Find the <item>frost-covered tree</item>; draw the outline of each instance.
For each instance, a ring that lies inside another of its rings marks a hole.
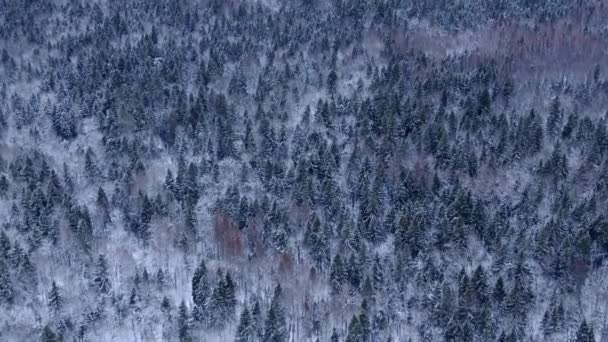
[[[49,309],[52,313],[56,314],[60,313],[63,306],[63,299],[58,287],[55,281],[53,281],[51,286],[51,290],[49,292],[47,296],[48,298],[48,305]]]
[[[92,277],[93,286],[97,292],[103,295],[109,294],[112,289],[112,285],[109,278],[108,269],[108,263],[105,255],[101,254],[98,258],[93,271],[93,279]]]
[[[0,258],[0,298],[4,304],[9,304],[13,301],[14,295],[14,290],[10,275],[8,266],[5,261]]]
[[[286,323],[283,308],[281,303],[282,297],[282,290],[279,283],[275,287],[272,299],[265,323],[264,327],[263,340],[277,342],[287,341],[288,335]]]

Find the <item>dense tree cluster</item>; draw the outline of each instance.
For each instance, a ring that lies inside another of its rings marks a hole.
[[[333,341],[600,341],[608,339],[608,259],[608,106],[606,8],[601,1],[524,1],[348,0],[248,1],[0,0],[0,261],[0,340],[85,341]]]

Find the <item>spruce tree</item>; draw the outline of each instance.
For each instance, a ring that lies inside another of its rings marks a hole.
[[[262,314],[259,303],[256,299],[253,305],[253,309],[251,311],[251,328],[253,337],[253,341],[262,341],[264,334],[263,319]]]
[[[40,342],[60,342],[61,340],[53,331],[49,326],[47,323],[43,329],[42,333],[40,336]]]
[[[583,320],[579,327],[578,332],[577,330],[575,342],[595,342],[595,339],[593,329],[587,324],[586,320]]]
[[[503,277],[499,276],[494,287],[492,297],[495,304],[496,305],[501,305],[503,302],[506,296],[506,292],[505,291]]]
[[[3,258],[0,258],[0,303],[12,303],[14,295],[14,290],[12,282],[10,276],[8,267]]]
[[[287,328],[283,310],[281,302],[282,298],[282,291],[281,287],[278,283],[275,288],[269,311],[267,316],[264,330],[263,341],[274,342],[283,342],[287,341]]]
[[[209,284],[207,278],[207,267],[205,264],[205,260],[201,258],[201,261],[194,272],[194,276],[192,278],[192,300],[195,305],[204,307],[210,294]]]
[[[168,316],[171,314],[172,306],[170,301],[168,297],[164,296],[161,303],[161,310],[164,314]]]
[[[112,285],[108,276],[108,269],[107,260],[104,254],[100,254],[98,258],[93,274],[93,284],[96,291],[101,294],[107,294],[112,290]]]
[[[333,328],[331,337],[330,338],[330,342],[339,342],[339,337],[336,329],[334,328]]]
[[[182,300],[179,307],[177,322],[178,333],[178,337],[180,342],[191,342],[192,340],[190,333],[190,326],[188,309],[186,306],[185,301]]]
[[[241,313],[239,321],[236,331],[235,342],[251,342],[254,340],[253,337],[252,325],[251,318],[249,312],[249,310],[246,305]]]
[[[58,286],[57,286],[55,281],[53,281],[51,287],[51,289],[48,294],[48,305],[49,309],[53,314],[57,314],[61,311],[63,304],[63,299],[60,293]]]
[[[363,335],[358,315],[354,314],[348,326],[348,331],[345,342],[365,342],[363,338]]]

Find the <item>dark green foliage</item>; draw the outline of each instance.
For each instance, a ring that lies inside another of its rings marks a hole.
[[[177,320],[178,336],[180,342],[189,342],[193,340],[190,334],[190,320],[188,310],[186,306],[184,301],[182,301],[179,307]]]
[[[211,294],[207,277],[207,271],[205,263],[202,258],[199,264],[196,269],[192,279],[191,285],[193,301],[197,306],[205,307],[206,304],[210,295]]]
[[[250,342],[254,341],[254,332],[252,328],[252,323],[249,311],[249,309],[245,306],[241,313],[238,325],[236,331],[235,342]]]
[[[8,304],[12,303],[14,296],[14,290],[12,282],[10,277],[8,265],[6,263],[1,257],[0,259],[0,299],[3,304]]]
[[[280,342],[287,341],[288,335],[284,311],[281,303],[282,297],[282,291],[281,287],[278,283],[275,288],[270,306],[264,327],[263,341]]]
[[[593,330],[593,328],[589,326],[585,320],[583,320],[583,321],[580,325],[578,331],[577,330],[575,341],[578,342],[595,342],[595,338]]]
[[[51,289],[47,295],[48,299],[48,303],[49,311],[50,311],[54,314],[59,314],[63,306],[63,299],[58,287],[55,282],[54,280],[51,285]]]
[[[45,325],[39,340],[41,342],[57,342],[61,341],[61,340],[51,328],[47,325]]]
[[[101,254],[98,258],[93,271],[93,276],[92,280],[93,286],[98,293],[102,295],[107,295],[111,291],[112,287],[109,277],[108,263],[105,255]]]

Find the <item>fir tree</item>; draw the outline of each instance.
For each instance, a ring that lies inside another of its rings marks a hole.
[[[93,284],[95,288],[99,293],[103,295],[107,294],[111,291],[112,287],[110,280],[108,276],[108,269],[107,260],[104,254],[100,254],[98,258],[93,274]]]
[[[9,270],[7,265],[1,257],[0,260],[0,301],[4,303],[12,303],[14,296],[14,290],[12,282],[10,277]]]
[[[287,341],[287,328],[282,306],[281,304],[282,292],[281,286],[278,283],[275,288],[269,311],[267,316],[264,330],[263,341],[276,342],[283,342]]]
[[[42,333],[40,336],[40,342],[58,342],[62,340],[53,332],[53,331],[49,326],[47,323],[43,329]]]
[[[235,342],[251,342],[255,340],[253,335],[251,318],[249,312],[249,310],[246,305],[241,313],[239,321],[236,331]]]
[[[264,335],[264,331],[262,314],[258,300],[253,303],[253,308],[251,311],[251,328],[254,341],[261,341]]]
[[[168,297],[164,296],[161,303],[161,310],[164,314],[168,316],[171,314],[172,306],[170,301]]]
[[[201,307],[201,309],[205,310],[210,295],[211,295],[209,286],[207,278],[207,273],[206,264],[202,258],[199,264],[194,273],[191,284],[193,301],[195,305]]]
[[[53,281],[51,287],[51,289],[48,294],[48,305],[49,309],[53,314],[57,314],[61,311],[63,304],[63,299],[59,291],[59,289],[55,281]]]
[[[332,333],[330,338],[330,342],[339,342],[339,337],[336,329],[334,328],[333,327]]]
[[[178,337],[180,342],[191,342],[192,340],[190,333],[190,326],[188,309],[183,299],[179,307],[177,322],[178,333]]]
[[[593,333],[593,328],[588,325],[586,321],[587,320],[583,320],[579,327],[579,328],[576,334],[576,338],[575,341],[578,342],[595,342],[594,331]]]

